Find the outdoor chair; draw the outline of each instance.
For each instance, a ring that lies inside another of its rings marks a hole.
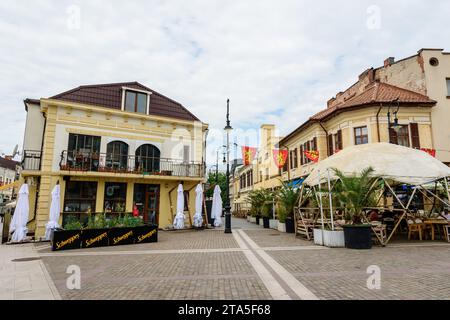
[[[444,225],[443,228],[444,226],[444,231],[445,237],[448,243],[449,242],[450,244],[450,225]]]
[[[374,242],[379,244],[382,245],[386,242],[387,238],[387,230],[386,225],[384,225],[380,223],[372,223],[373,237],[371,238],[375,241]],[[380,242],[380,238],[381,240],[383,242]]]
[[[422,223],[418,223],[412,222],[414,223],[408,223],[408,240],[411,240],[411,236],[416,234],[418,235],[420,240],[422,241],[423,237],[422,237],[424,229],[424,224]]]
[[[304,217],[301,211],[302,210],[298,210],[300,218],[297,219],[297,226],[296,235],[300,235],[306,237],[307,240],[312,240],[313,237],[314,221],[313,219],[309,219]]]

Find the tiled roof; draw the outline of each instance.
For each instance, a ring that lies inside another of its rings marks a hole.
[[[17,161],[5,159],[5,158],[0,157],[0,167],[5,168],[16,171],[16,167],[19,163]]]
[[[317,113],[295,130],[284,138],[280,143],[281,144],[285,142],[294,135],[313,122],[323,121],[327,119],[327,118],[345,111],[368,106],[391,103],[393,100],[398,99],[398,103],[403,106],[416,106],[417,104],[434,106],[433,105],[437,102],[424,95],[388,84],[379,82],[373,82],[360,94],[353,97],[342,103],[323,110]]]
[[[121,108],[123,87],[147,91],[151,92],[149,113],[152,115],[176,118],[184,120],[199,120],[198,118],[186,109],[183,105],[137,82],[128,82],[124,83],[118,83],[81,86],[54,96],[49,99],[53,99],[71,102],[86,104],[120,110]]]

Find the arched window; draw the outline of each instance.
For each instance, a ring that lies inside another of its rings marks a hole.
[[[118,169],[122,170],[127,169],[128,165],[128,151],[129,147],[127,143],[120,141],[113,141],[107,144],[106,166],[109,168]]]
[[[136,151],[135,165],[137,170],[147,172],[159,172],[160,168],[160,150],[156,147],[150,144],[144,144],[139,147]]]

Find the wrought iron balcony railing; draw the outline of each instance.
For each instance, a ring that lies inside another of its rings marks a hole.
[[[70,151],[64,150],[61,155],[60,170],[67,171],[84,171],[105,172],[150,175],[176,176],[183,177],[203,177],[204,173],[204,164],[197,162],[185,162],[181,160],[155,157],[149,157],[130,155],[122,155],[103,153]]]
[[[41,151],[29,150],[24,150],[22,161],[22,169],[25,170],[40,170],[41,164]]]

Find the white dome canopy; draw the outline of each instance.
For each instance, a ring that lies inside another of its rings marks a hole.
[[[450,176],[450,168],[424,151],[387,143],[374,143],[349,147],[318,163],[312,172],[306,179],[304,183],[311,186],[317,185],[319,181],[319,171],[320,173],[320,179],[323,183],[327,180],[328,168],[331,179],[336,179],[333,168],[337,169],[347,175],[356,175],[366,168],[371,167],[375,170],[374,175],[398,182],[413,185],[421,185],[446,177]]]

